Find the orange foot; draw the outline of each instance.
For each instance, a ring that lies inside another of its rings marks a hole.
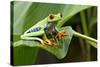
[[[62,31],[58,32],[55,37],[59,39],[63,39],[63,37],[67,35],[63,29]]]
[[[57,43],[52,39],[48,39],[44,41],[44,44],[51,46],[52,46],[52,47],[57,45]]]

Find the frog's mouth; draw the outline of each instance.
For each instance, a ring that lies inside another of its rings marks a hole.
[[[55,19],[47,21],[50,23],[53,23],[58,22],[62,20],[62,18],[58,19]]]

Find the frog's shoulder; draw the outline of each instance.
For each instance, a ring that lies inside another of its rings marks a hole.
[[[37,26],[39,27],[35,27],[29,30],[27,33],[36,32],[40,31],[42,28],[43,27]]]

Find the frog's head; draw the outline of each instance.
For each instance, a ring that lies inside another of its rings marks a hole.
[[[48,18],[48,22],[53,22],[58,21],[62,19],[62,14],[60,13],[56,14],[49,14]]]

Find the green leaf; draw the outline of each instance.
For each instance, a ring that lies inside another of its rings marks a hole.
[[[14,42],[13,46],[16,47],[24,46],[33,47],[39,47],[51,53],[57,57],[59,59],[61,59],[65,57],[68,51],[68,48],[73,34],[72,29],[71,27],[65,27],[60,30],[64,30],[65,31],[67,35],[65,36],[63,40],[58,40],[57,38],[56,42],[57,40],[57,46],[52,47],[47,45],[43,45],[36,41],[22,40],[20,40],[16,42]],[[33,51],[33,50],[32,49],[32,51]],[[15,56],[16,56],[16,55],[15,54]]]
[[[30,47],[24,46],[20,46],[18,47],[11,47],[13,48],[12,52],[13,52],[11,59],[12,57],[12,62],[11,60],[12,64],[13,65],[30,65],[35,64],[37,58],[38,50],[40,48],[34,47]]]

